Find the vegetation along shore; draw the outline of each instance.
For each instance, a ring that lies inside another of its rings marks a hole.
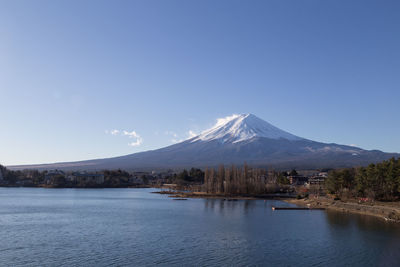
[[[83,172],[65,172],[57,170],[39,172],[35,170],[11,171],[0,165],[0,186],[14,186],[76,188],[137,187],[154,187],[163,189],[159,194],[168,194],[175,199],[200,198],[216,198],[231,201],[242,199],[280,199],[301,206],[313,208],[319,208],[370,215],[380,217],[386,220],[400,222],[400,159],[392,159],[376,164],[371,164],[366,167],[360,167],[328,170],[298,171],[294,170],[286,171],[279,171],[260,168],[253,168],[245,164],[239,167],[233,165],[228,167],[221,165],[217,168],[207,168],[203,170],[196,168],[178,171],[168,170],[164,172],[128,172],[120,170],[105,170],[93,173]]]

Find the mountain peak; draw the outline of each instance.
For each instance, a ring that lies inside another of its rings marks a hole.
[[[217,119],[217,123],[211,128],[203,132],[199,135],[191,139],[191,142],[217,140],[223,143],[236,143],[252,139],[256,137],[261,137],[273,139],[302,140],[302,138],[295,136],[276,127],[252,114],[235,114],[223,118]]]

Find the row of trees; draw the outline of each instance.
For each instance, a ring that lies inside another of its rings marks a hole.
[[[398,159],[392,158],[392,159],[376,164],[371,164],[366,167],[350,168],[339,170],[334,170],[329,173],[328,178],[325,183],[328,191],[342,197],[365,197],[373,199],[391,201],[400,198],[400,158]]]
[[[8,183],[13,184],[21,180],[25,179],[28,175],[32,181],[32,183],[35,182],[39,182],[43,179],[44,175],[40,172],[36,170],[32,170],[20,171],[21,170],[16,171],[12,171],[1,165],[0,166],[0,170],[3,181],[7,181]]]
[[[80,181],[67,179],[69,177],[74,175],[74,172],[63,172],[59,171],[50,175],[49,176],[49,171],[28,170],[18,170],[16,171],[8,169],[1,165],[0,166],[0,184],[4,186],[44,186],[67,187],[122,187],[140,185],[148,185],[150,179],[155,179],[150,173],[144,173],[139,176],[131,174],[122,170],[106,170],[95,173],[104,175],[104,182],[100,184],[92,181],[87,182],[82,179]],[[133,177],[139,179],[130,179]]]
[[[185,168],[182,172],[175,174],[171,180],[171,182],[173,182],[179,185],[190,184],[188,183],[202,184],[204,181],[204,173],[201,169],[195,168],[191,168],[188,172]]]
[[[281,181],[287,184],[287,178],[281,173],[273,171],[268,171],[264,169],[250,168],[245,163],[241,169],[232,165],[232,166],[226,169],[224,165],[220,165],[218,169],[216,170],[212,168],[205,170],[203,190],[208,193],[232,195],[239,194],[249,195],[247,194],[256,195],[270,193],[278,191],[280,190],[279,182]]]

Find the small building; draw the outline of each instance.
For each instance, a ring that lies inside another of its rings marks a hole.
[[[320,185],[325,183],[325,179],[327,178],[326,176],[322,176],[316,175],[317,176],[313,176],[309,178],[308,183],[311,185]]]
[[[66,174],[63,171],[59,170],[52,170],[48,171],[45,175],[44,180],[44,184],[46,184],[48,185],[53,183],[55,177],[59,176],[63,176]]]
[[[326,178],[328,177],[328,172],[320,172],[318,175],[318,176]]]
[[[289,179],[291,185],[303,185],[307,183],[309,179],[308,177],[304,176],[296,175],[292,175],[294,176],[290,176],[286,177]]]

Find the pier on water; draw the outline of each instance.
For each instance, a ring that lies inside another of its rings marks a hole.
[[[277,207],[273,206],[272,209],[273,210],[325,210],[325,208],[320,208],[304,207]]]

